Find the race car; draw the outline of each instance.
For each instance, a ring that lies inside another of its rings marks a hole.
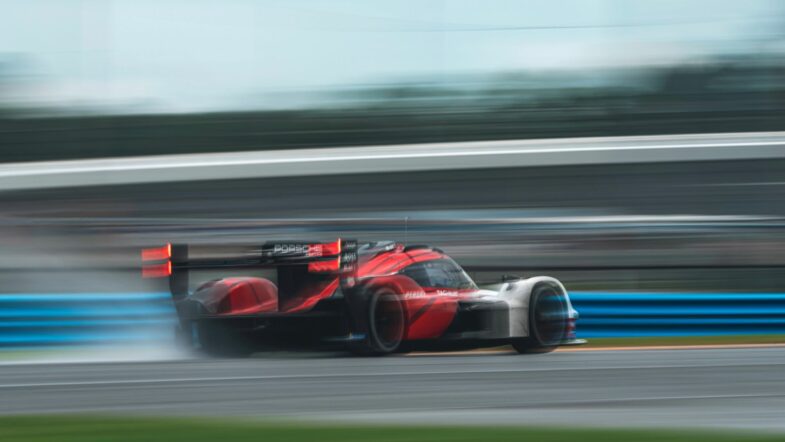
[[[214,356],[245,356],[265,348],[296,346],[336,346],[367,355],[382,355],[418,349],[438,350],[489,347],[509,344],[520,353],[547,352],[561,345],[584,343],[575,336],[576,312],[563,285],[556,279],[545,276],[526,278],[505,277],[500,283],[480,288],[459,265],[438,248],[425,245],[406,245],[390,241],[359,243],[355,240],[340,239],[330,242],[273,241],[254,246],[245,246],[231,252],[208,247],[201,256],[186,244],[171,244],[142,251],[143,277],[167,277],[179,320],[178,338],[188,346]]]

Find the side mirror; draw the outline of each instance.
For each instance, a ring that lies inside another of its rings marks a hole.
[[[504,274],[501,278],[502,282],[505,283],[520,280],[524,278],[516,275]]]

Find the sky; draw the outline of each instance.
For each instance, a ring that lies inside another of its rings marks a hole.
[[[764,50],[785,30],[785,7],[780,0],[534,0],[331,0],[0,0],[0,66],[11,72],[12,86],[3,90],[15,100],[73,103],[142,103],[143,107],[160,111],[192,111],[261,106],[266,93],[378,84],[416,78],[448,78],[454,74],[520,71],[579,70],[692,62],[723,54]]]

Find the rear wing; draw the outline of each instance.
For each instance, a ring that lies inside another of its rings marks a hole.
[[[259,246],[252,246],[233,256],[219,257],[194,258],[189,255],[190,247],[186,244],[167,244],[161,247],[143,249],[141,254],[142,264],[142,276],[146,278],[159,278],[168,277],[171,293],[176,299],[187,296],[189,292],[189,270],[195,270],[257,268],[270,268],[289,265],[298,266],[307,266],[308,273],[334,274],[346,280],[355,278],[358,261],[358,244],[356,240],[339,239],[329,243],[299,241],[267,242]]]

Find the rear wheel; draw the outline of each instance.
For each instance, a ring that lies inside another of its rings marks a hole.
[[[388,288],[378,288],[370,297],[367,304],[368,336],[366,342],[358,352],[365,355],[384,355],[392,353],[398,350],[404,337],[405,325],[404,307],[399,295]]]
[[[518,353],[544,353],[552,351],[563,341],[567,333],[569,314],[565,295],[560,288],[549,284],[542,284],[535,287],[532,293],[529,304],[529,337],[514,339],[511,344]]]
[[[202,352],[207,355],[213,357],[246,357],[253,353],[252,347],[247,337],[241,333],[231,329],[223,324],[208,322],[202,322],[197,324],[197,341]]]

